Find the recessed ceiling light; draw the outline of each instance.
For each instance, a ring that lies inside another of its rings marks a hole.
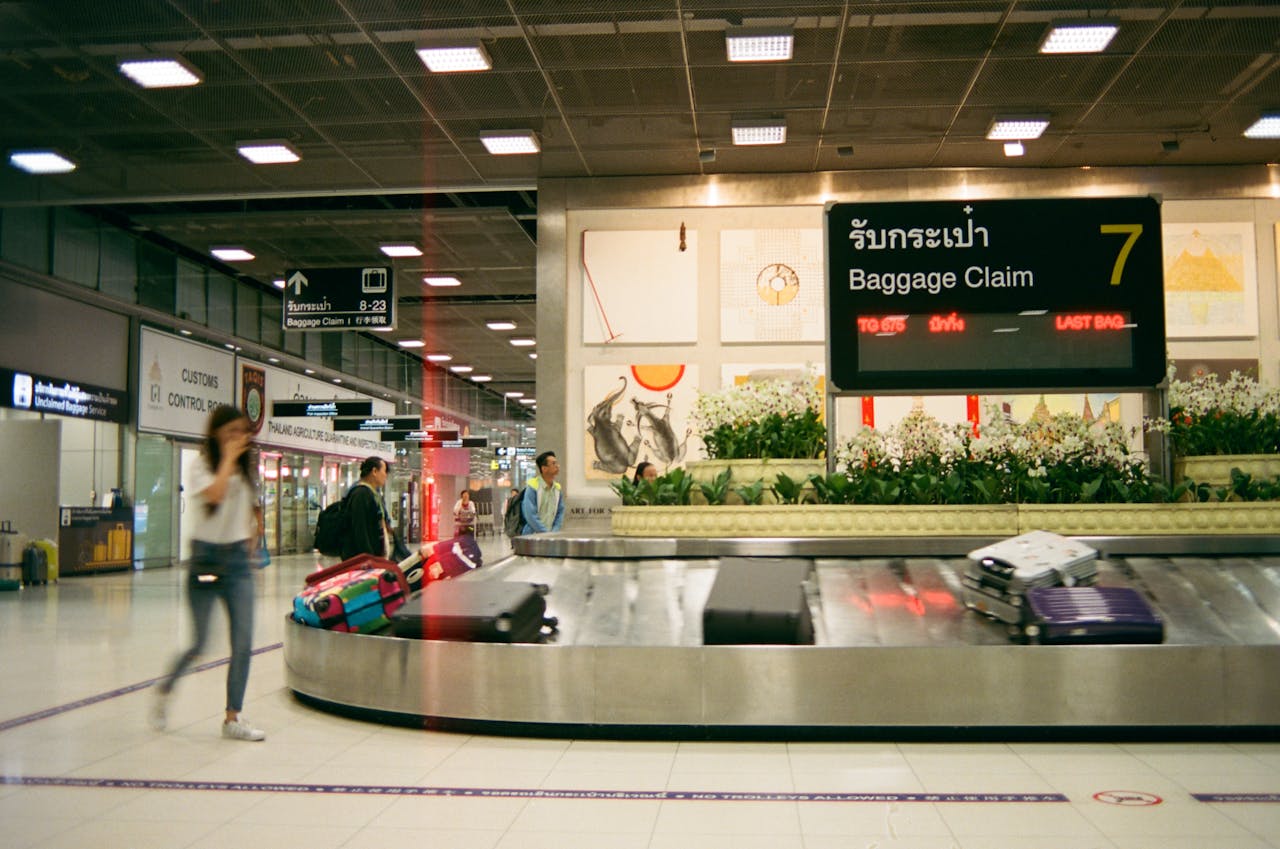
[[[536,133],[530,130],[502,130],[480,132],[480,140],[489,153],[495,155],[532,154],[540,152],[540,145]]]
[[[417,339],[406,339],[402,340],[399,340],[398,345],[403,348],[421,348],[425,346],[425,342]]]
[[[469,72],[491,70],[492,62],[483,44],[477,41],[464,44],[425,44],[417,47],[416,52],[428,70],[434,73]]]
[[[476,375],[472,374],[470,379],[475,382],[488,382],[492,380],[492,376],[488,375]]]
[[[455,365],[449,367],[450,371],[460,374],[468,374],[474,370],[472,366],[466,365]]]
[[[379,246],[381,251],[388,257],[399,258],[419,257],[423,255],[422,250],[415,245],[410,243],[384,243]]]
[[[278,164],[293,163],[298,161],[302,158],[295,148],[286,141],[278,140],[267,141],[239,142],[235,145],[240,155],[254,164]]]
[[[513,338],[509,340],[511,345],[518,347],[528,347],[536,345],[536,340],[532,338]]]
[[[486,327],[491,330],[496,331],[514,330],[517,326],[515,322],[507,320],[486,321]]]
[[[117,64],[120,71],[144,88],[159,88],[193,86],[200,83],[202,78],[198,71],[182,59],[172,58],[151,58],[147,59],[122,60]]]
[[[1057,23],[1051,27],[1040,44],[1039,52],[1049,54],[1096,53],[1104,51],[1118,31],[1118,24],[1101,21]]]
[[[272,283],[275,288],[283,290],[286,286],[286,282],[282,277],[277,279],[273,279]]]
[[[428,354],[426,357],[427,360],[433,362],[447,362],[452,360],[452,356],[448,354],[437,353],[435,354]]]
[[[1264,113],[1261,117],[1245,130],[1243,135],[1248,138],[1259,139],[1269,139],[1280,138],[1280,111]]]
[[[537,403],[536,398],[519,398],[519,403],[527,405],[532,405]]]
[[[304,368],[304,373],[308,375],[312,375],[315,374],[315,370],[314,370],[310,368]]]
[[[342,384],[343,382],[341,378],[333,378],[332,381],[336,384]]]
[[[280,358],[272,356],[267,358],[269,363],[277,364],[281,362]]]
[[[994,119],[985,137],[989,140],[1029,140],[1039,138],[1050,123],[1048,118],[1041,116],[1007,116]]]
[[[1004,142],[1004,153],[1006,157],[1015,157],[1024,155],[1025,151],[1024,145],[1020,141]]]
[[[783,61],[792,59],[794,37],[790,27],[729,27],[725,33],[727,57],[729,62],[754,62]]]
[[[193,332],[187,329],[183,328],[178,330],[180,334],[186,336],[191,336]]]
[[[786,140],[786,119],[776,118],[766,119],[736,119],[731,121],[732,142],[736,146],[783,144]]]
[[[11,165],[32,174],[44,174],[67,173],[73,171],[77,167],[75,163],[53,150],[28,150],[10,152],[9,161]]]
[[[532,359],[537,360],[538,356],[536,352],[532,352],[529,354],[529,358]]]
[[[521,391],[509,391],[504,393],[504,397],[511,398],[522,398],[525,394]]]
[[[456,277],[452,276],[424,276],[423,281],[425,284],[433,287],[453,287],[462,285],[461,281]]]
[[[228,247],[215,247],[210,249],[210,253],[217,258],[223,261],[231,262],[236,261],[250,261],[256,258],[253,254],[241,247]]]

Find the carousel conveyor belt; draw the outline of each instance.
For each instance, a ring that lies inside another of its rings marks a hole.
[[[517,554],[457,579],[521,581],[548,585],[548,613],[559,619],[559,629],[542,643],[513,645],[415,640],[336,633],[287,622],[285,648],[288,685],[302,698],[322,707],[385,721],[507,733],[622,736],[1027,737],[1126,736],[1272,735],[1280,727],[1280,554],[1267,539],[1090,540],[1100,551],[1098,585],[1138,587],[1164,619],[1166,641],[1159,645],[1028,646],[1011,642],[1008,626],[967,610],[962,599],[963,552],[991,541],[970,539],[948,546],[935,540],[879,540],[863,545],[827,540],[641,540],[553,536],[519,541]],[[814,646],[703,646],[701,614],[723,556],[807,557],[815,567],[805,586],[815,632]]]

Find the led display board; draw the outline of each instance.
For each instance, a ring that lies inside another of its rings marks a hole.
[[[1165,373],[1163,278],[1159,205],[1153,198],[1122,198],[884,203],[834,203],[827,207],[829,371],[834,392],[845,394],[918,391],[972,392],[998,389],[1137,388],[1156,386]]]

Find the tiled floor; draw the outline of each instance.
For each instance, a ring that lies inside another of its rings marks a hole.
[[[218,736],[226,666],[219,664],[183,679],[175,696],[169,732],[152,732],[145,719],[153,683],[189,635],[179,569],[83,577],[0,597],[0,847],[7,849],[146,849],[150,847],[349,849],[634,849],[1257,849],[1280,846],[1280,743],[1047,744],[626,742],[481,737],[378,726],[316,712],[296,702],[285,688],[280,643],[286,606],[314,560],[285,556],[260,575],[258,617],[246,715],[269,732],[265,743],[228,742]],[[1254,794],[1255,801],[1199,801],[1191,794]],[[207,660],[226,658],[226,634],[221,632]],[[491,563],[503,554],[501,542],[488,538],[484,552]]]

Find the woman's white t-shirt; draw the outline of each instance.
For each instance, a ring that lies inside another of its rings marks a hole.
[[[253,488],[237,470],[229,479],[226,494],[210,515],[206,508],[208,503],[203,495],[215,479],[215,474],[210,470],[206,459],[202,456],[194,465],[189,489],[192,508],[187,511],[187,516],[194,516],[195,529],[192,537],[206,542],[224,544],[252,539],[257,536],[256,522],[253,510],[256,505],[256,494]]]

